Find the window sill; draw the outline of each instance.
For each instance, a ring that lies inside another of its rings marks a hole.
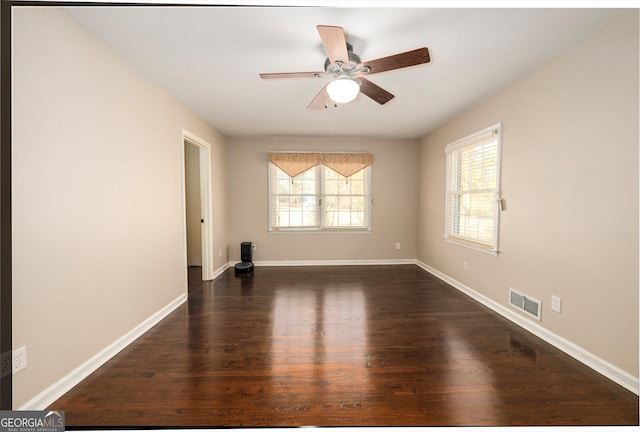
[[[322,229],[291,228],[287,229],[270,229],[267,231],[271,234],[295,234],[299,233],[306,234],[368,234],[372,232],[371,228],[328,228]]]
[[[461,246],[480,252],[488,254],[494,256],[498,256],[499,252],[498,250],[491,249],[463,241],[456,239],[448,237],[444,237],[444,240],[449,243],[455,244]]]

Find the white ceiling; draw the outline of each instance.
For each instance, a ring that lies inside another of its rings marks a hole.
[[[621,9],[583,8],[559,9],[446,8],[314,7],[100,7],[67,7],[73,17],[106,42],[150,80],[165,88],[226,136],[270,135],[391,137],[398,138],[420,137],[576,44],[620,13]],[[323,71],[325,56],[316,28],[318,24],[342,26],[356,53],[364,60],[370,60],[425,46],[430,49],[431,63],[369,76],[370,80],[396,96],[383,107],[362,94],[351,104],[317,111],[305,108],[326,82],[324,78],[261,80],[259,72]]]

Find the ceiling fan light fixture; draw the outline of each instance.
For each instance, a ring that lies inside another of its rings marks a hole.
[[[356,98],[360,90],[359,84],[351,78],[346,77],[340,78],[334,80],[328,84],[326,89],[329,96],[332,100],[338,103],[346,103],[350,102]]]

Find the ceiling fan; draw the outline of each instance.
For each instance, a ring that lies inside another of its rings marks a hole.
[[[334,78],[326,84],[307,106],[308,109],[323,109],[328,107],[328,99],[338,103],[347,103],[354,99],[360,92],[382,105],[393,99],[394,95],[368,80],[365,76],[373,74],[412,66],[430,62],[429,50],[424,47],[398,54],[369,61],[362,62],[359,56],[354,53],[351,45],[346,42],[345,34],[342,27],[334,26],[318,25],[317,29],[328,57],[324,65],[324,71],[308,72],[268,73],[261,73],[260,77],[264,79],[293,78]]]

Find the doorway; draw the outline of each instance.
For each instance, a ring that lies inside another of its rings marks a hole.
[[[184,192],[185,232],[186,246],[185,250],[187,267],[194,266],[202,267],[202,280],[211,280],[213,267],[211,228],[211,176],[210,145],[205,141],[188,132],[183,130],[184,177],[183,175]]]

